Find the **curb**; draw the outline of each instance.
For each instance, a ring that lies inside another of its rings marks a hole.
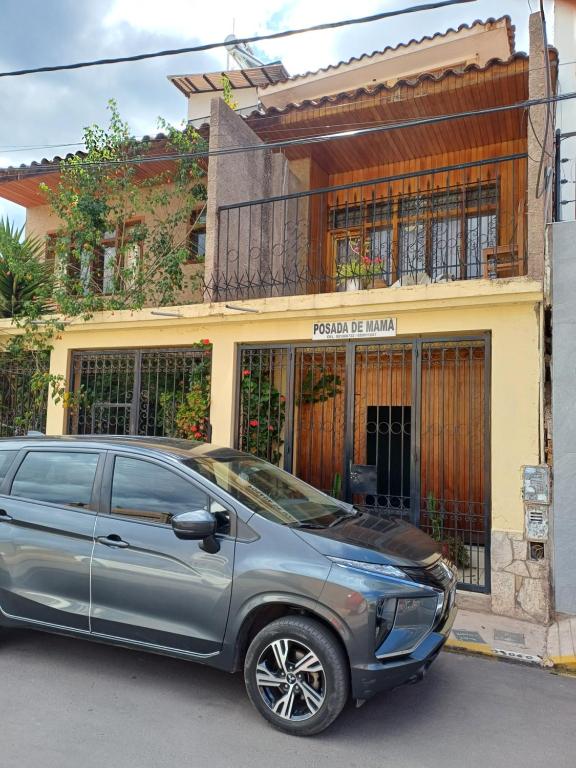
[[[529,664],[539,666],[545,668],[556,667],[556,660],[552,659],[544,658],[536,654],[532,654],[515,651],[493,648],[485,643],[461,641],[449,638],[445,644],[444,648],[449,652],[503,659],[523,664]],[[576,675],[576,657],[570,657],[573,670]],[[565,665],[567,657],[563,657]]]
[[[576,676],[576,656],[557,656],[549,658],[555,670],[567,674]]]

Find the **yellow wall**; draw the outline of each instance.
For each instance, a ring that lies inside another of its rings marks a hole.
[[[491,395],[492,529],[523,531],[523,508],[521,496],[521,466],[540,463],[540,396],[541,378],[540,323],[541,289],[538,283],[521,278],[507,281],[475,281],[357,292],[256,300],[235,303],[259,310],[258,314],[235,311],[218,304],[190,305],[166,310],[182,314],[180,318],[153,316],[149,311],[109,313],[85,323],[78,321],[69,326],[55,344],[51,362],[51,373],[67,374],[71,350],[189,345],[206,337],[213,343],[212,407],[211,416],[214,443],[231,444],[233,439],[233,406],[235,399],[235,352],[237,343],[249,342],[311,341],[312,322],[318,318],[333,319],[369,316],[393,316],[398,318],[398,338],[424,334],[441,334],[490,331],[492,339]],[[62,406],[49,402],[47,433],[61,434],[65,425]]]

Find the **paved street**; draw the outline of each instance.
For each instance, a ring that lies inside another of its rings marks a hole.
[[[240,675],[235,677],[185,662],[35,633],[15,632],[4,636],[0,644],[0,765],[4,768],[216,768],[283,768],[293,766],[342,768],[391,766],[395,768],[516,767],[548,766],[572,768],[576,765],[576,679],[554,675],[541,670],[485,659],[443,653],[423,684],[399,689],[356,710],[350,707],[329,731],[313,739],[295,739],[272,730],[248,704]]]

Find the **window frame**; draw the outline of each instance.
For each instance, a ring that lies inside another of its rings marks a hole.
[[[189,224],[190,228],[187,240],[187,244],[188,256],[185,262],[187,264],[197,265],[204,264],[206,256],[207,216],[206,205],[202,207],[194,210],[191,215]],[[200,259],[197,253],[194,253],[193,247],[194,237],[204,234],[204,253]]]
[[[197,478],[196,473],[192,476],[191,471],[179,462],[172,463],[171,461],[156,457],[122,450],[109,450],[107,454],[100,489],[100,516],[129,523],[158,527],[172,531],[172,523],[163,523],[136,517],[131,518],[127,516],[113,515],[111,505],[114,470],[116,458],[120,457],[143,461],[155,465],[172,472],[196,488],[207,496],[211,506],[214,501],[223,506],[229,517],[229,532],[216,531],[217,537],[225,539],[235,539],[237,528],[237,513],[230,501],[218,493],[206,480]]]
[[[113,296],[116,292],[115,287],[116,274],[119,268],[126,269],[126,254],[124,254],[124,264],[121,266],[118,251],[123,245],[126,239],[125,235],[127,231],[142,224],[143,218],[132,218],[117,227],[114,232],[105,233],[94,259],[86,271],[88,275],[82,276],[85,267],[82,263],[82,254],[79,261],[71,258],[69,253],[62,271],[69,277],[77,280],[83,285],[84,293],[88,293],[93,287],[98,295]],[[45,262],[52,265],[55,273],[59,266],[56,250],[56,242],[58,238],[58,232],[54,231],[46,233],[45,252]],[[106,249],[114,249],[114,254],[110,260],[114,266],[111,272],[112,290],[104,291],[106,276]],[[143,245],[139,241],[134,244],[137,248],[136,258],[141,265],[143,257]]]
[[[66,445],[61,446],[26,446],[20,449],[15,457],[7,474],[0,485],[0,495],[15,500],[57,509],[65,509],[77,513],[94,515],[99,513],[100,486],[104,468],[106,451],[101,449]],[[43,454],[54,453],[70,453],[93,454],[98,456],[89,503],[86,507],[81,507],[22,496],[17,496],[12,494],[13,483],[20,468],[30,453],[39,453]]]
[[[421,271],[431,277],[437,267],[434,262],[432,229],[435,223],[451,220],[460,220],[458,275],[453,280],[469,279],[468,220],[494,216],[495,220],[494,231],[495,245],[499,243],[501,220],[501,181],[496,178],[463,182],[444,189],[434,190],[423,190],[417,193],[393,195],[389,198],[339,204],[337,200],[328,209],[328,221],[327,230],[330,256],[335,275],[338,268],[338,246],[340,242],[356,239],[360,240],[360,259],[370,247],[370,239],[373,228],[390,231],[389,285],[411,271],[403,271],[404,253],[402,228],[423,228],[423,267]],[[345,210],[350,219],[349,225],[340,225],[338,217]],[[378,203],[386,215],[375,218]],[[442,196],[446,198],[446,206],[441,206]],[[375,272],[374,277],[378,279],[380,275]],[[369,206],[374,206],[371,215]],[[488,198],[483,197],[487,192]]]

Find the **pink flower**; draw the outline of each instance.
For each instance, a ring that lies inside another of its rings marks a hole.
[[[255,419],[251,420],[250,419],[249,425],[252,427],[258,427],[259,425],[259,421]]]
[[[244,369],[242,372],[242,376],[245,377],[250,375],[251,373],[252,372],[248,369]]]
[[[274,427],[271,425],[269,425],[268,428],[269,431],[272,432],[274,431]]]

